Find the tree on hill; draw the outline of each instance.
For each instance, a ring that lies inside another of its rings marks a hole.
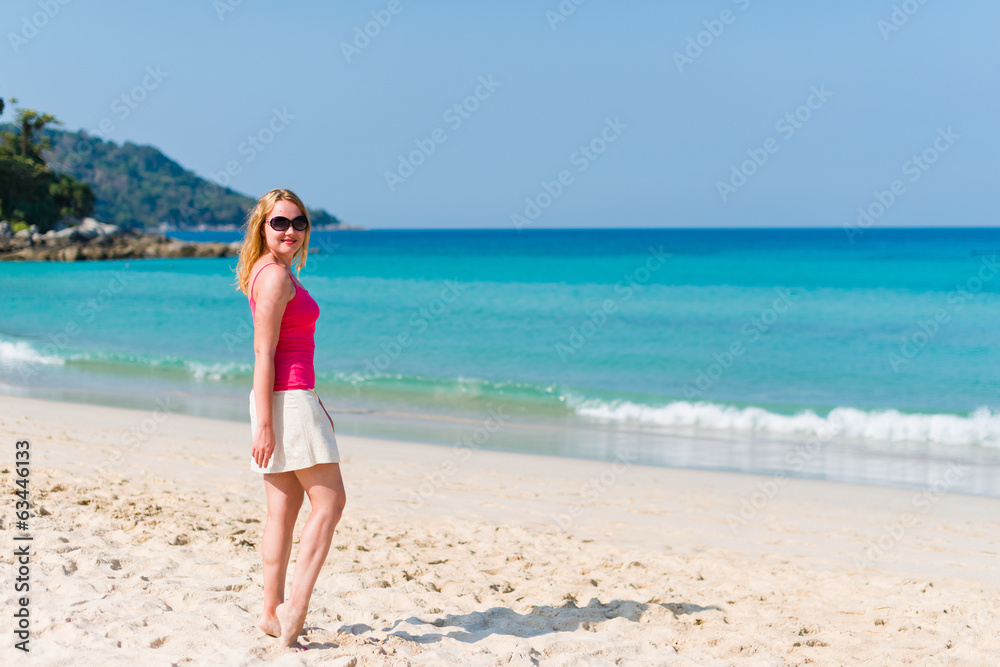
[[[52,146],[45,151],[45,158],[57,168],[90,185],[96,194],[95,215],[98,219],[126,226],[156,228],[162,223],[181,228],[197,227],[240,226],[256,200],[231,189],[201,178],[172,160],[154,147],[125,142],[121,145],[92,136],[83,131],[70,132],[46,128],[45,136]],[[309,210],[312,223],[317,226],[340,225],[339,220],[323,210]]]
[[[52,228],[59,220],[74,221],[89,215],[93,210],[95,198],[91,188],[69,175],[57,173],[48,166],[41,153],[49,147],[48,139],[35,140],[49,125],[61,124],[53,115],[16,107],[16,119],[12,128],[0,133],[0,217],[8,219],[15,230],[35,225],[42,231]],[[4,109],[4,102],[0,98],[0,115]]]

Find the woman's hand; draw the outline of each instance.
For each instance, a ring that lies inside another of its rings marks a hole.
[[[335,433],[335,427],[332,418],[329,413],[326,409],[318,395],[313,392],[327,416],[331,424],[331,427]]]
[[[252,446],[252,456],[257,466],[262,469],[268,466],[276,445],[276,439],[273,427],[260,426],[255,435]]]

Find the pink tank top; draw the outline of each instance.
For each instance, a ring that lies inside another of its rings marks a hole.
[[[278,342],[276,346],[274,360],[275,372],[274,391],[284,391],[296,389],[313,389],[315,385],[314,358],[314,340],[315,324],[319,316],[319,306],[308,293],[289,272],[291,278],[296,287],[296,294],[286,305],[281,322]],[[253,279],[249,293],[249,300],[252,314],[255,310],[255,301],[252,295],[256,278],[264,268],[273,264],[281,266],[273,262],[261,267]]]

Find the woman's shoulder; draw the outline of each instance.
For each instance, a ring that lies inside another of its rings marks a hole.
[[[262,289],[270,290],[281,290],[291,293],[295,288],[289,272],[284,266],[270,258],[261,257],[253,266],[250,273],[254,277],[251,286],[251,292],[255,292],[259,295]],[[272,264],[276,268],[269,268]]]
[[[282,265],[274,260],[274,258],[266,255],[257,259],[253,265],[251,269],[252,274],[259,272],[263,267],[270,265],[275,265],[281,267]]]

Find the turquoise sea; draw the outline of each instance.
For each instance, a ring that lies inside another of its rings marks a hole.
[[[940,486],[943,471],[958,464],[964,472],[949,490],[988,495],[1000,494],[1000,229],[870,229],[851,238],[842,230],[528,230],[315,232],[301,280],[322,308],[316,335],[317,390],[334,413],[338,431],[442,444],[473,442],[474,446],[649,463],[914,487]],[[0,264],[0,392],[246,420],[252,372],[252,332],[247,299],[232,286],[235,258]],[[234,240],[237,233],[177,233],[183,239]]]

